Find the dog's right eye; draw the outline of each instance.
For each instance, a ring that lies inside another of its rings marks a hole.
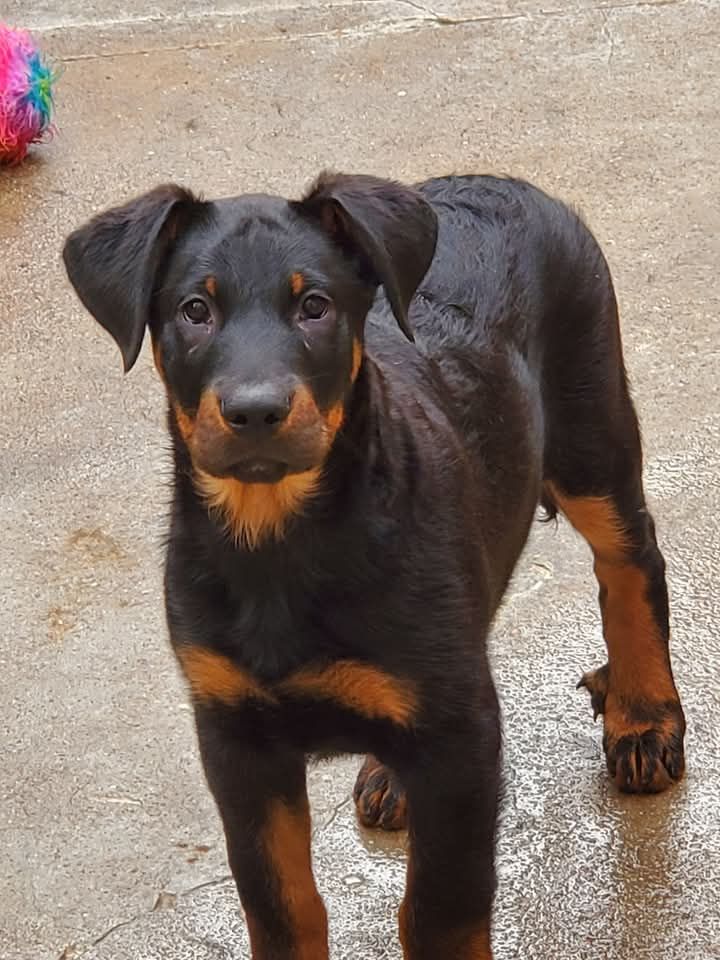
[[[187,322],[196,325],[205,324],[209,324],[212,319],[210,308],[205,301],[199,298],[192,298],[184,303],[181,308],[183,317]]]

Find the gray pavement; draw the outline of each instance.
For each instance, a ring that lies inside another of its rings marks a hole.
[[[646,437],[648,492],[669,566],[676,672],[689,720],[687,781],[663,797],[622,798],[608,785],[587,698],[573,689],[580,672],[603,661],[589,552],[565,525],[536,528],[492,637],[493,662],[505,712],[507,796],[499,837],[499,886],[494,936],[498,960],[705,960],[720,956],[720,658],[718,584],[720,493],[720,310],[717,274],[720,251],[720,5],[714,0],[596,3],[585,0],[454,0],[300,4],[44,0],[4,0],[1,17],[33,27],[64,68],[58,88],[59,136],[19,169],[0,172],[0,665],[4,735],[0,755],[0,956],[7,960],[237,960],[248,956],[246,934],[228,874],[219,823],[201,777],[186,696],[165,642],[159,567],[168,475],[161,392],[147,355],[125,380],[114,344],[79,308],[63,276],[57,255],[65,232],[99,208],[171,178],[212,196],[259,189],[297,194],[322,165],[413,179],[450,171],[508,172],[524,176],[581,206],[608,253],[622,308],[626,354]],[[317,877],[330,909],[335,958],[399,960],[394,921],[404,875],[403,839],[362,833],[347,802],[357,760],[320,766],[311,773]]]

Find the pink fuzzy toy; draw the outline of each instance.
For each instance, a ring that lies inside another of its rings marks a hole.
[[[11,28],[0,23],[0,163],[17,164],[25,157],[29,144],[44,140],[52,134],[51,118],[53,106],[52,84],[55,78],[53,71],[43,59],[39,50],[28,32]]]

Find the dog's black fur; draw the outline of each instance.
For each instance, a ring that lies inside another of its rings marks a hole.
[[[207,777],[224,820],[230,860],[248,919],[255,960],[323,960],[327,955],[325,914],[312,882],[304,769],[307,756],[340,751],[369,754],[354,791],[360,817],[368,825],[409,826],[411,853],[400,935],[408,960],[476,960],[488,957],[500,743],[498,706],[486,656],[485,639],[539,505],[564,510],[594,548],[610,663],[584,679],[598,711],[605,711],[607,765],[621,789],[658,790],[682,775],[684,720],[670,672],[664,566],[643,499],[639,434],[624,372],[614,292],[605,259],[588,229],[569,209],[523,181],[474,176],[437,179],[413,189],[373,178],[324,175],[300,203],[262,196],[204,203],[176,187],[165,187],[92,221],[69,237],[64,253],[69,275],[84,303],[117,340],[128,369],[138,356],[146,325],[168,393],[176,476],[165,578],[170,636],[193,692],[199,740]],[[274,494],[298,482],[291,497],[278,508]]]

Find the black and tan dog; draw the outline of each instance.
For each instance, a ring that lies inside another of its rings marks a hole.
[[[259,195],[205,203],[176,186],[165,186],[92,220],[68,239],[64,255],[69,275],[85,306],[119,343],[127,370],[134,364],[148,326],[158,369],[167,389],[176,470],[166,573],[167,614],[173,647],[192,691],[202,759],[225,826],[229,857],[248,922],[254,960],[325,960],[328,956],[326,913],[312,880],[306,758],[334,752],[367,752],[354,792],[362,823],[409,830],[410,858],[399,932],[407,960],[478,960],[489,957],[500,742],[498,706],[486,654],[486,637],[539,503],[564,513],[593,549],[609,663],[582,678],[605,725],[604,743],[610,775],[622,791],[659,791],[683,775],[684,718],[670,667],[664,564],[643,495],[640,438],[624,370],[615,298],[606,262],[589,230],[565,207],[524,182],[486,177],[455,177],[430,181],[416,189],[369,177],[324,175],[300,203]]]

